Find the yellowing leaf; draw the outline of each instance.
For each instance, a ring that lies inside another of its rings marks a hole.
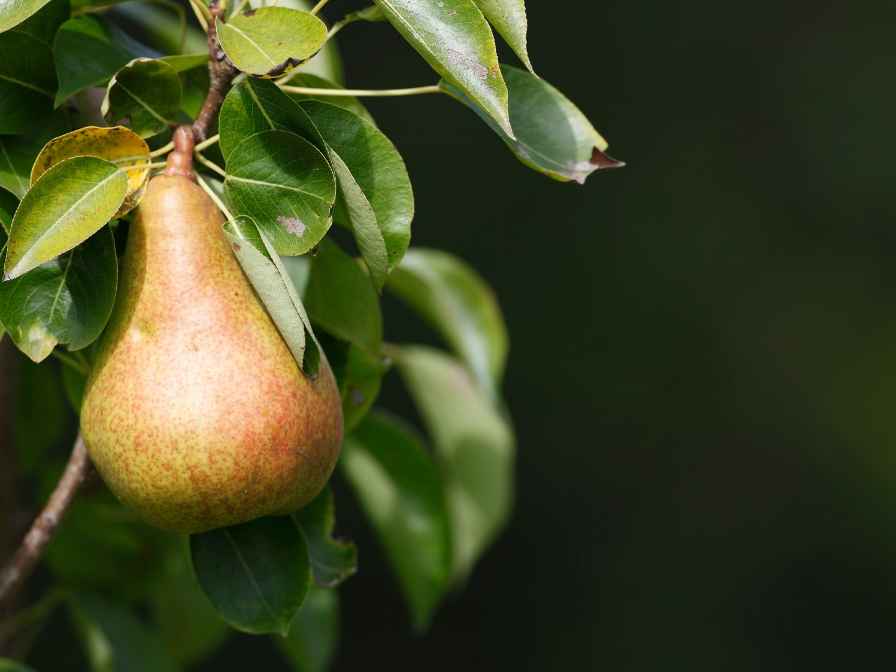
[[[149,178],[150,149],[143,139],[128,128],[120,126],[107,128],[88,126],[57,137],[46,144],[37,157],[33,166],[30,179],[31,187],[50,168],[64,160],[78,156],[91,156],[104,159],[116,165],[126,173],[128,180],[127,195],[115,217],[122,216],[137,206],[142,196]]]

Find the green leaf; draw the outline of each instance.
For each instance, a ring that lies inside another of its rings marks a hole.
[[[194,579],[187,557],[178,543],[165,558],[163,575],[150,594],[150,607],[155,627],[173,657],[182,665],[191,665],[199,662],[220,646],[232,632],[212,608]]]
[[[624,164],[606,155],[607,143],[577,107],[555,88],[531,73],[506,65],[501,67],[510,92],[510,116],[517,137],[511,138],[476,104],[450,83],[445,81],[441,84],[445,91],[475,111],[497,133],[522,163],[559,181],[575,181],[581,184],[596,170],[620,167]]]
[[[417,627],[424,628],[430,621],[434,610],[448,587],[451,575],[451,533],[444,489],[436,465],[415,434],[397,420],[379,413],[371,413],[346,440],[341,463],[346,476],[378,534],[397,576]]]
[[[105,26],[93,16],[81,15],[66,21],[60,28],[55,37],[53,49],[59,86],[54,103],[58,107],[69,97],[89,87],[105,85],[112,76],[134,58],[129,52],[114,42]]]
[[[17,375],[18,383],[15,387],[12,443],[19,467],[32,480],[39,480],[49,475],[58,477],[49,466],[52,462],[54,452],[59,446],[70,442],[70,430],[71,414],[58,383],[58,377],[54,367],[38,365],[26,360],[19,363]],[[56,546],[55,540],[47,549],[48,557]],[[67,523],[58,528],[61,533]]]
[[[278,130],[290,131],[299,134],[323,151],[323,140],[307,113],[272,82],[255,78],[246,78],[229,92],[222,106],[219,117],[220,148],[225,160],[229,160],[231,154],[238,144],[254,135],[265,131]]]
[[[454,359],[432,349],[421,347],[404,347],[394,352],[398,367],[426,424],[436,449],[445,482],[452,523],[454,554],[453,566],[455,578],[462,579],[467,575],[478,558],[505,522],[511,508],[515,443],[513,433],[504,416],[475,384],[467,370]]]
[[[413,216],[413,194],[403,161],[389,140],[376,128],[350,112],[328,104],[311,101],[298,105],[271,82],[249,78],[230,91],[222,107],[219,122],[222,152],[226,158],[241,140],[259,132],[280,128],[301,134],[328,156],[339,187],[338,210],[341,222],[351,227],[377,290],[382,287],[391,266],[401,258],[410,238],[410,222]]]
[[[123,203],[128,190],[128,179],[126,174],[111,162],[94,157],[77,157],[60,162],[45,172],[25,195],[13,220],[4,268],[6,280],[13,279],[73,248],[102,228],[115,214]]]
[[[131,611],[100,596],[91,594],[79,594],[70,601],[71,611],[82,637],[91,668],[95,672],[176,672],[182,668],[168,656],[157,636],[148,629]]]
[[[31,134],[19,136],[0,136],[0,187],[7,189],[21,199],[28,189],[32,166],[40,151],[49,140],[70,130],[71,126],[67,113],[62,109],[51,114],[35,120]]]
[[[382,344],[383,324],[378,297],[365,272],[358,262],[340,249],[338,245],[329,240],[324,240],[312,260],[312,270],[305,296],[305,305],[312,322],[319,325],[333,336],[361,347],[372,353],[378,353]]]
[[[233,221],[225,222],[224,229],[236,257],[293,355],[300,368],[304,368],[306,345],[313,342],[309,320],[299,296],[278,256],[264,235],[248,217],[242,216]],[[316,375],[316,371],[305,370],[310,375]]]
[[[332,588],[343,582],[357,571],[357,549],[353,543],[341,541],[332,537],[335,524],[335,510],[332,492],[326,487],[312,502],[292,516],[304,536],[308,549],[314,580],[319,587]]]
[[[416,311],[441,334],[457,355],[462,358],[480,385],[492,397],[496,397],[505,366],[508,350],[507,330],[497,301],[491,289],[474,269],[453,255],[435,250],[414,248],[410,250],[403,261],[390,278],[388,287]]]
[[[35,160],[31,170],[30,181],[32,187],[47,170],[67,159],[85,156],[91,156],[106,160],[118,166],[127,176],[127,194],[115,217],[121,217],[137,206],[142,198],[149,180],[151,160],[150,149],[145,140],[129,129],[122,126],[108,127],[86,126],[52,139],[42,149]]]
[[[311,580],[311,571],[307,547],[302,534],[290,517],[265,517],[245,524],[190,536],[191,561],[199,584],[221,617],[236,629],[255,634],[272,633],[286,635],[292,620],[303,601]]]
[[[66,365],[62,367],[61,372],[64,390],[67,398],[73,410],[79,415],[86,389],[86,373]]]
[[[111,314],[117,290],[117,261],[113,236],[108,228],[91,237],[85,244],[64,255],[40,266],[13,281],[0,283],[0,321],[6,328],[17,347],[35,362],[43,361],[58,343],[66,344],[70,350],[80,350],[94,342],[103,331]]]
[[[286,638],[276,638],[276,642],[295,672],[326,672],[336,652],[339,638],[339,600],[337,591],[312,586],[304,603],[292,622],[289,634]]]
[[[176,54],[162,57],[159,60],[170,65],[178,74],[199,68],[208,68],[209,56],[207,52],[200,52],[191,54]]]
[[[351,344],[338,343],[344,347],[338,349],[338,354],[330,355],[332,348],[327,349],[329,359],[340,388],[342,401],[345,432],[350,433],[366,415],[378,396],[381,388],[383,378],[391,366],[391,361],[380,355],[370,353],[363,349]]]
[[[37,12],[50,1],[48,0],[7,0],[0,5],[0,33],[7,31],[24,21]]]
[[[308,251],[320,242],[332,223],[330,213],[336,197],[336,185],[332,169],[323,154],[305,139],[288,131],[272,130],[250,136],[238,144],[227,159],[227,175],[225,181],[225,192],[237,215],[248,215],[263,230],[279,253],[286,255],[299,255]]]
[[[207,66],[193,68],[179,72],[179,77],[182,89],[181,110],[189,119],[194,119],[198,116],[210,86],[209,72]]]
[[[36,118],[44,116],[52,111],[53,96],[56,90],[56,78],[51,50],[44,42],[30,35],[15,30],[0,34],[0,134],[16,134],[31,128]]]
[[[102,115],[109,123],[116,123],[124,119],[134,132],[142,137],[151,137],[174,125],[181,105],[182,91],[177,71],[169,64],[161,60],[139,58],[132,61],[116,73],[109,83],[101,108]]]
[[[474,101],[512,138],[513,132],[508,111],[508,92],[499,67],[493,34],[482,13],[472,0],[375,0],[393,26],[417,50],[436,72]]]
[[[511,47],[529,70],[534,72],[527,50],[527,29],[528,25],[525,4],[525,0],[474,0],[488,20]]]
[[[155,590],[152,581],[157,575],[159,565],[165,556],[171,537],[142,523],[133,512],[126,508],[104,487],[96,491],[79,495],[65,517],[47,551],[46,560],[55,580],[67,588],[109,594],[128,601],[141,599]],[[42,473],[46,472],[46,457],[42,463]],[[48,482],[46,487],[51,488],[56,482]]]
[[[303,74],[308,73],[340,83],[344,81],[341,56],[335,39],[327,41],[322,49],[314,56],[303,64],[301,69]],[[315,5],[317,1],[301,0],[281,0],[278,4],[279,6],[308,11]]]
[[[35,672],[31,668],[10,659],[0,658],[0,672]],[[312,668],[315,669],[326,669],[324,668]]]
[[[18,207],[19,199],[14,195],[8,191],[0,188],[0,250],[6,241],[7,234],[9,233],[16,208]]]
[[[242,72],[258,75],[279,76],[305,61],[318,52],[326,41],[327,27],[319,18],[307,12],[280,7],[264,7],[249,13],[237,15],[225,24],[217,20],[217,29],[221,44],[228,57]]]
[[[411,238],[411,224],[414,214],[414,198],[411,183],[402,157],[388,138],[375,127],[353,113],[327,103],[309,101],[302,104],[330,149],[338,156],[339,161],[333,160],[334,169],[339,177],[344,212],[355,234],[356,242],[373,274],[378,247],[384,244],[386,257],[386,270],[391,270],[404,256]],[[369,222],[366,212],[369,207],[373,215],[373,221]],[[384,281],[386,272],[378,274]],[[382,287],[382,282],[375,282],[378,288]]]
[[[15,32],[24,33],[44,43],[48,46],[52,45],[53,38],[58,29],[70,15],[70,5],[69,0],[52,0],[46,4],[40,10],[25,21],[14,28]]]
[[[335,96],[313,95],[294,93],[288,93],[289,98],[297,102],[302,102],[310,100],[318,100],[348,110],[376,127],[376,122],[371,114],[359,99],[351,96]],[[302,72],[290,78],[289,83],[292,86],[317,89],[342,89],[342,86],[319,76],[305,72],[304,67]]]

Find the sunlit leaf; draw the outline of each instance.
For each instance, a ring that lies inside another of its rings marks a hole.
[[[509,135],[513,135],[508,110],[508,92],[499,67],[493,34],[482,13],[472,0],[375,0],[393,26],[444,79],[463,92],[479,106]]]
[[[507,42],[530,71],[534,70],[530,61],[527,46],[527,30],[528,24],[525,4],[525,0],[474,0],[489,21],[497,31]]]
[[[32,15],[40,10],[50,0],[7,0],[0,5],[0,32],[4,32],[9,30],[27,19]]]
[[[241,71],[257,75],[279,76],[305,61],[318,52],[326,40],[327,26],[317,17],[307,12],[280,7],[263,7],[234,17],[226,23],[218,22],[218,34],[223,48],[228,57]]]
[[[127,193],[124,201],[115,216],[120,217],[136,207],[142,197],[149,178],[150,150],[145,141],[131,130],[122,126],[110,127],[87,126],[54,138],[45,145],[35,160],[31,171],[30,182],[32,186],[50,168],[65,160],[79,156],[91,156],[100,158],[115,164],[127,174]]]
[[[60,26],[69,18],[71,9],[69,0],[50,0],[37,12],[14,28],[15,32],[25,33],[51,47],[53,39]],[[16,4],[14,0],[4,4]]]
[[[93,157],[76,157],[57,164],[42,174],[22,200],[13,220],[5,263],[5,280],[13,279],[73,248],[91,236],[113,217],[124,201],[128,187],[128,179],[125,173],[109,161]]]

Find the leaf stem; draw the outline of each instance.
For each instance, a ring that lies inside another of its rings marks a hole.
[[[329,0],[320,0],[310,11],[311,15],[316,15],[328,4]]]
[[[317,88],[279,85],[284,92],[313,96],[326,97],[330,96],[337,97],[397,97],[444,93],[440,85],[433,85],[416,87],[378,90],[362,89],[335,89]]]
[[[209,138],[195,145],[194,150],[196,152],[200,152],[215,144],[219,143],[220,135],[216,134]]]
[[[208,159],[198,152],[195,152],[194,154],[197,161],[222,177],[226,177],[226,171],[222,167]]]
[[[195,0],[190,0],[189,4],[194,13],[195,16],[202,29],[207,32],[209,28],[209,18],[207,18],[204,11],[206,7]]]
[[[230,15],[231,17],[239,14],[245,7],[245,6],[249,4],[250,0],[242,0],[233,10]]]
[[[174,149],[174,144],[172,140],[165,145],[151,152],[150,152],[149,156],[152,158],[165,155]]]
[[[235,218],[217,195],[200,175],[196,174],[196,178],[200,187],[206,192],[215,204],[224,215],[228,221],[235,221]]]
[[[51,539],[82,485],[93,472],[93,467],[88,456],[83,437],[79,434],[74,444],[72,452],[64,472],[44,508],[34,521],[14,556],[0,573],[0,606],[14,596],[35,569]]]

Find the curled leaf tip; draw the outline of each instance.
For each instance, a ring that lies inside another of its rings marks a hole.
[[[627,164],[606,154],[595,147],[592,154],[591,162],[598,170],[622,168]]]

